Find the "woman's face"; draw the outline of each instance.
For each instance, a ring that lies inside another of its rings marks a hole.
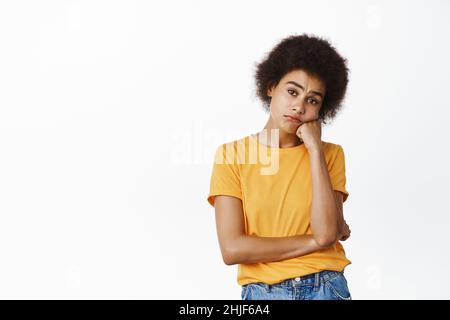
[[[268,90],[268,95],[272,97],[270,105],[270,121],[272,126],[291,134],[295,134],[301,123],[316,119],[318,118],[320,109],[322,105],[326,89],[324,83],[318,78],[302,70],[294,70],[285,75],[280,81],[277,86]],[[287,116],[296,117],[299,121],[293,120]]]

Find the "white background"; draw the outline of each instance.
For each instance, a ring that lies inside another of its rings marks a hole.
[[[344,107],[334,122],[323,128],[323,140],[343,145],[346,158],[348,199],[343,210],[352,231],[352,237],[343,243],[352,264],[345,269],[353,299],[450,299],[450,259],[448,251],[450,158],[449,143],[450,1],[135,1],[133,1],[0,1],[0,298],[199,299],[240,299],[236,267],[223,264],[217,240],[213,208],[207,202],[214,150],[219,144],[261,130],[268,118],[254,94],[253,67],[279,41],[288,35],[306,32],[327,38],[349,62],[350,81]]]

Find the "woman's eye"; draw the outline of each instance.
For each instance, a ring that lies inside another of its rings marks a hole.
[[[292,92],[296,93],[296,91],[295,90],[289,89],[288,92]]]
[[[318,102],[316,100],[312,99],[308,99],[309,102],[313,104],[318,104]]]

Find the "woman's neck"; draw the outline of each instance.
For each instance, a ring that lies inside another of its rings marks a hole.
[[[257,133],[257,136],[260,142],[261,143],[272,147],[283,148],[288,148],[297,146],[303,143],[297,135],[288,133],[280,129],[271,126],[267,124],[262,131]]]

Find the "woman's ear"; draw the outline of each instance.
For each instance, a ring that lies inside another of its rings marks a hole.
[[[275,85],[274,87],[273,85],[271,86],[267,89],[267,96],[273,97],[272,96]]]

